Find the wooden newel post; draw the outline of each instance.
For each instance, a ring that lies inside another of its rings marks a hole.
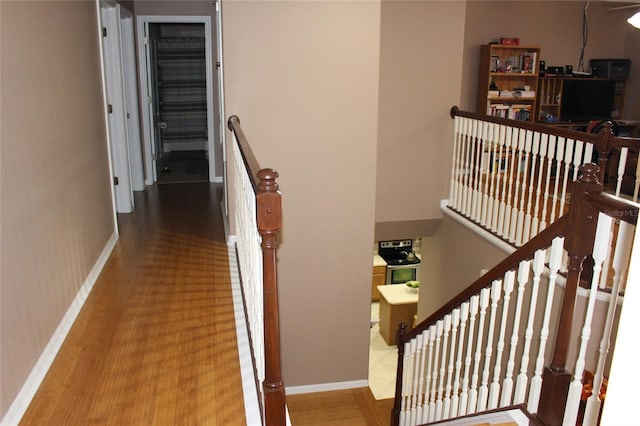
[[[264,421],[266,426],[281,426],[286,424],[285,405],[285,390],[281,372],[278,296],[276,265],[277,236],[281,228],[282,221],[281,198],[276,181],[278,174],[274,169],[262,169],[257,174],[259,181],[256,198],[257,202],[257,218],[258,230],[262,239],[261,244],[263,256],[263,291],[265,363],[265,379],[263,383],[264,401]]]
[[[611,152],[611,148],[610,139],[613,135],[613,123],[609,121],[604,123],[602,128],[598,134],[598,141],[596,146],[596,150],[598,155],[598,162],[599,172],[598,176],[600,183],[605,183],[605,175],[607,168],[607,164],[609,156]]]
[[[579,284],[584,260],[592,252],[597,222],[597,212],[593,210],[587,200],[587,193],[602,192],[602,185],[598,179],[599,168],[594,164],[586,164],[580,167],[581,175],[575,184],[572,192],[569,213],[569,220],[565,245],[569,259],[566,286],[561,309],[552,362],[544,370],[540,400],[537,415],[538,419],[546,426],[562,425],[569,386],[571,379],[571,374],[566,368],[574,311],[577,288]]]
[[[402,384],[404,353],[404,345],[403,338],[407,330],[407,326],[404,322],[400,324],[396,334],[396,342],[398,349],[398,361],[394,405],[391,414],[391,426],[398,426],[400,423],[400,418],[402,395]]]

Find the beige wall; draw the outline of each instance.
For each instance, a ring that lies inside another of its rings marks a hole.
[[[237,114],[262,166],[278,169],[283,197],[284,225],[278,257],[281,306],[282,358],[284,379],[287,386],[366,380],[368,371],[368,337],[370,310],[371,249],[373,241],[377,125],[380,5],[377,1],[304,2],[272,1],[247,1],[223,3],[226,110],[228,115]]]
[[[451,153],[449,142],[453,124],[449,114],[450,106],[459,103],[462,72],[462,51],[465,22],[465,2],[423,1],[382,1],[380,57],[380,94],[379,101],[377,182],[376,189],[376,239],[413,238],[431,234],[437,225],[437,220],[440,216],[439,203],[447,195]]]
[[[133,12],[135,16],[207,16],[211,18],[211,32],[212,40],[210,48],[214,63],[218,60],[216,19],[215,12],[215,7],[212,0],[182,0],[178,1],[156,0],[132,0],[127,3],[133,3]],[[220,125],[220,114],[218,102],[219,96],[219,86],[215,68],[213,68],[214,102],[213,109],[214,121],[213,126],[215,127],[214,136],[218,137]],[[214,146],[215,168],[215,177],[222,177],[223,169],[223,157],[221,144],[216,140]],[[141,101],[140,105],[146,104]],[[140,136],[144,139],[144,134]]]
[[[431,237],[422,239],[422,261],[420,266],[421,282],[418,309],[418,320],[422,321],[480,277],[482,269],[490,270],[509,254],[473,232],[450,217],[445,215],[437,232]]]
[[[0,379],[0,418],[2,418],[31,371],[114,230],[100,72],[96,11],[94,2],[41,2],[1,1],[0,6],[1,84],[1,226]]]

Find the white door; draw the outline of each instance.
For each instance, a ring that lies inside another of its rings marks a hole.
[[[142,152],[142,144],[140,132],[137,75],[135,51],[135,43],[133,17],[130,11],[120,5],[117,5],[118,13],[120,20],[119,30],[123,80],[124,81],[126,118],[129,147],[129,159],[131,175],[131,185],[133,191],[143,191],[145,188]]]
[[[112,171],[114,178],[114,186],[116,210],[119,213],[128,213],[134,211],[134,204],[131,180],[129,146],[125,101],[125,90],[122,71],[119,13],[117,7],[102,2],[101,9],[101,19],[103,27],[103,36],[102,40],[103,46],[108,113],[108,118]]]

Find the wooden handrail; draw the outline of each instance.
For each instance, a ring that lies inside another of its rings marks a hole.
[[[263,310],[265,365],[265,378],[263,383],[264,407],[264,414],[263,421],[266,426],[282,426],[286,424],[286,402],[285,387],[282,379],[280,343],[278,290],[276,259],[277,237],[282,226],[282,218],[281,195],[276,180],[279,175],[274,169],[266,168],[260,168],[257,160],[240,125],[240,119],[234,115],[229,118],[228,123],[229,129],[234,132],[238,141],[245,166],[249,172],[249,176],[256,195],[257,228],[261,238],[261,242],[263,266]]]
[[[483,288],[489,288],[494,280],[502,278],[506,272],[518,266],[520,261],[528,259],[532,259],[536,251],[550,246],[552,241],[555,237],[565,235],[567,227],[568,219],[565,215],[553,223],[490,270],[484,274],[473,283],[428,317],[414,328],[404,334],[399,345],[415,337],[423,331],[427,329],[456,307],[460,305],[474,295],[479,293]]]
[[[235,115],[231,115],[227,122],[228,127],[236,136],[242,157],[243,162],[245,165],[246,169],[250,171],[249,175],[253,188],[256,193],[258,192],[258,173],[261,169],[261,168],[253,152],[241,126],[239,117]]]

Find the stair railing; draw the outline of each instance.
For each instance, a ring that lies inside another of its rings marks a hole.
[[[399,355],[392,425],[419,425],[499,408],[524,404],[545,425],[576,425],[582,387],[582,375],[586,365],[592,326],[602,328],[597,361],[589,361],[595,371],[594,386],[602,382],[618,303],[618,288],[624,281],[630,253],[630,236],[634,233],[638,210],[637,205],[604,195],[597,177],[598,167],[592,164],[580,166],[580,179],[575,182],[569,212],[553,222],[495,267],[412,330],[400,327],[397,338]],[[607,250],[613,244],[614,290],[607,300],[605,320],[594,321],[599,280]],[[582,299],[587,301],[580,341],[575,342],[573,318],[585,259],[592,254],[594,261],[590,290]],[[598,392],[594,391],[587,405],[585,420],[597,418],[599,410]],[[567,257],[569,262],[566,274],[559,271]],[[556,292],[558,282],[564,282],[564,292]],[[574,347],[579,349],[570,359],[569,352]],[[609,238],[616,227],[616,238]]]
[[[453,156],[449,200],[449,207],[516,247],[520,246],[565,213],[570,200],[571,184],[577,177],[578,166],[597,160],[600,170],[600,179],[610,191],[637,201],[640,184],[640,163],[637,159],[640,148],[640,138],[614,137],[611,126],[606,126],[597,134],[582,132],[541,124],[511,120],[462,111],[455,106],[450,110],[454,123]]]
[[[231,202],[236,229],[237,239],[236,248],[241,277],[241,283],[252,353],[257,392],[262,413],[262,424],[269,426],[280,426],[286,424],[286,395],[281,373],[278,290],[276,263],[277,236],[281,228],[282,219],[281,196],[276,180],[278,173],[272,169],[260,167],[250,147],[237,116],[231,116],[228,121],[228,126],[233,135],[232,155],[228,162],[234,189],[231,193]]]

